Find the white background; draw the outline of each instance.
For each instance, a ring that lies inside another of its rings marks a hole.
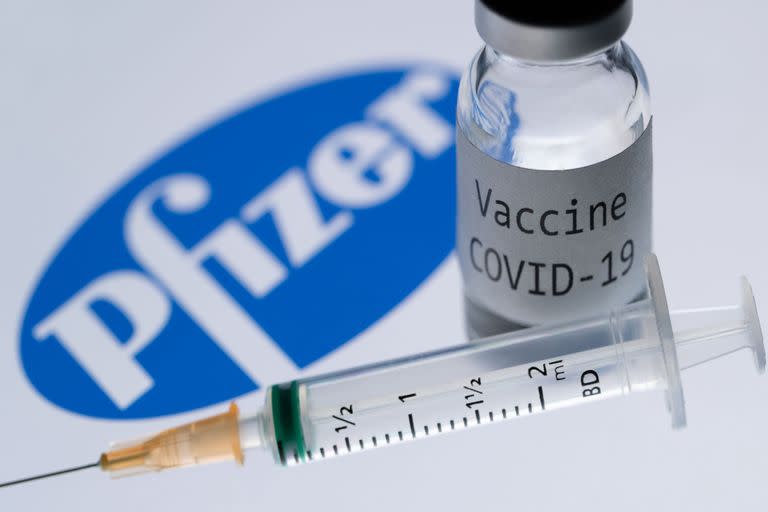
[[[299,81],[345,69],[406,61],[435,61],[461,72],[479,46],[469,1],[256,1],[244,2],[3,2],[0,6],[0,386],[0,481],[91,460],[112,440],[137,435],[202,413],[152,421],[112,422],[79,417],[50,405],[29,386],[18,359],[18,329],[26,299],[56,248],[94,206],[154,155],[220,116]],[[322,510],[458,509],[585,510],[685,510],[764,509],[768,422],[768,379],[756,379],[747,353],[686,373],[689,429],[671,432],[661,395],[639,396],[585,407],[293,469],[274,468],[268,457],[251,456],[245,469],[226,465],[113,481],[96,471],[0,490],[0,510],[251,510],[315,508]],[[727,1],[636,2],[635,20],[626,38],[645,64],[651,85],[654,113],[655,189],[655,240],[672,306],[701,306],[738,300],[737,275],[751,277],[763,315],[768,319],[765,220],[765,60],[767,3],[747,0]],[[457,265],[452,258],[421,288],[376,327],[310,369],[314,372],[458,342],[462,336]],[[261,394],[244,401],[246,408],[259,402]]]

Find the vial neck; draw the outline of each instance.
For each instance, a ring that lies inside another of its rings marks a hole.
[[[485,51],[492,60],[497,60],[513,66],[546,68],[548,67],[557,68],[575,66],[583,66],[598,63],[607,59],[614,59],[621,51],[621,40],[607,48],[590,54],[571,59],[561,60],[543,61],[524,59],[513,56],[502,52],[488,45],[485,46]]]

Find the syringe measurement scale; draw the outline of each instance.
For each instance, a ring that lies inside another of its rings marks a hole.
[[[277,411],[282,420],[275,422],[276,458],[288,465],[357,452],[369,449],[574,405],[581,401],[604,399],[630,392],[628,381],[613,339],[603,338],[605,346],[572,354],[568,358],[526,361],[520,359],[526,354],[537,355],[542,354],[541,340],[534,331],[529,339],[510,345],[505,342],[508,336],[502,336],[499,343],[485,343],[474,352],[471,365],[477,372],[460,378],[468,360],[451,362],[459,354],[465,355],[466,347],[460,347],[414,360],[396,361],[385,367],[376,366],[373,372],[366,368],[349,372],[272,387],[267,402],[273,404],[272,411]],[[623,348],[632,350],[634,357],[655,357],[657,352],[655,340],[638,340]],[[645,380],[644,389],[650,389],[664,384],[663,379]],[[605,321],[596,321],[583,327],[594,334]],[[562,332],[574,341],[572,328]],[[330,404],[328,397],[339,397],[336,403]],[[600,339],[591,337],[589,343],[598,344]],[[444,377],[443,386],[435,383]],[[276,402],[289,405],[275,407]]]

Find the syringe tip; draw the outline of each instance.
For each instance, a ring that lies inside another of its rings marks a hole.
[[[238,420],[239,412],[237,406],[232,402],[229,410],[225,413],[163,431],[145,440],[117,445],[111,450],[101,455],[99,463],[101,469],[109,472],[116,476],[125,476],[147,472],[228,460],[232,460],[243,464],[243,455],[240,443]]]
[[[0,488],[28,482],[32,481],[65,474],[82,470],[97,467],[101,464],[97,462],[74,467],[43,474],[33,476],[6,482],[0,483]]]

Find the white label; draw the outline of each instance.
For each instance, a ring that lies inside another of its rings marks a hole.
[[[513,322],[528,325],[576,318],[600,313],[629,302],[643,294],[645,287],[644,260],[651,250],[652,212],[652,167],[651,128],[650,124],[641,137],[623,152],[609,159],[587,167],[560,171],[532,170],[497,161],[474,146],[459,129],[457,135],[457,248],[466,294],[472,301]]]

